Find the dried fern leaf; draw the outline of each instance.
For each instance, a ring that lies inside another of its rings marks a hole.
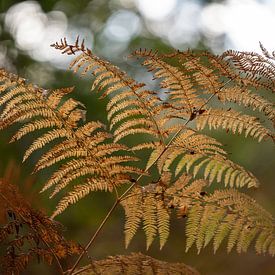
[[[270,90],[274,92],[275,68],[274,61],[267,56],[263,56],[257,53],[251,52],[243,52],[231,50],[228,50],[221,55],[221,58],[227,62],[230,66],[232,64],[233,68],[238,70],[239,74],[243,74],[243,79],[244,83],[257,87],[263,87]]]
[[[42,148],[47,144],[55,140],[55,139],[64,138],[70,138],[70,134],[67,130],[63,128],[60,129],[55,129],[48,132],[35,140],[31,145],[26,151],[24,155],[23,160],[24,161],[35,151],[41,148]]]
[[[206,196],[199,202],[194,204],[188,213],[188,220],[186,228],[187,242],[187,251],[195,241],[199,252],[202,247],[207,245],[214,238],[214,251],[216,251],[224,239],[228,237],[227,249],[229,253],[236,245],[237,253],[246,252],[250,244],[255,240],[255,247],[258,253],[267,253],[274,255],[273,247],[269,249],[275,237],[275,225],[273,217],[250,197],[235,190],[227,190],[215,191],[212,195]],[[263,246],[267,243],[266,247]]]
[[[51,119],[45,118],[47,119],[42,119],[31,122],[26,124],[22,127],[14,134],[10,140],[10,142],[18,141],[19,140],[23,137],[28,134],[36,131],[41,129],[57,127],[57,128],[61,128],[62,126],[62,124],[60,120],[52,118]]]
[[[65,211],[68,207],[70,205],[77,203],[78,201],[86,196],[91,193],[97,191],[107,191],[111,192],[112,188],[108,182],[103,178],[98,178],[94,179],[92,178],[87,180],[87,183],[84,183],[80,185],[75,186],[72,191],[68,192],[68,194],[63,197],[58,203],[55,210],[52,215],[51,218],[53,218],[58,215]]]
[[[242,89],[241,87],[236,86],[234,87],[229,87],[225,89],[220,93],[218,97],[220,101],[224,102],[233,102],[243,106],[252,108],[253,110],[257,110],[261,112],[270,120],[274,123],[275,113],[274,104],[273,104],[266,99],[246,89]]]
[[[169,236],[170,227],[169,229],[170,216],[167,208],[162,200],[157,200],[156,206],[157,222],[158,233],[160,242],[160,249],[162,249],[166,242]]]
[[[128,198],[125,199],[121,201],[121,203],[125,211],[125,224],[124,228],[125,238],[125,246],[127,249],[132,239],[136,233],[140,225],[142,218],[143,214],[142,207],[142,192],[140,187],[134,187],[132,191]]]
[[[174,102],[181,105],[181,109],[188,109],[190,115],[194,109],[199,108],[203,103],[202,99],[198,98],[196,92],[197,91],[193,89],[193,85],[188,76],[178,69],[178,68],[171,65],[164,61],[163,58],[159,57],[157,53],[153,53],[145,49],[146,50],[136,50],[132,55],[137,57],[141,57],[145,59],[142,64],[147,67],[149,71],[153,71],[156,78],[162,79],[161,80],[160,84],[162,88],[166,88],[170,89],[169,96],[169,102]]]
[[[160,145],[153,151],[152,152],[147,162],[145,170],[147,171],[161,156],[161,155],[163,152],[165,148],[165,147]]]
[[[95,79],[93,83],[92,90],[96,89],[100,92],[103,92],[102,97],[110,96],[113,98],[112,102],[108,106],[107,110],[111,129],[118,126],[117,124],[123,120],[128,119],[133,119],[133,116],[139,115],[144,119],[152,122],[153,126],[148,132],[145,124],[136,125],[134,129],[130,128],[124,129],[121,128],[117,138],[115,135],[116,141],[129,135],[130,134],[140,134],[144,133],[149,135],[153,134],[153,140],[155,136],[161,139],[161,134],[158,128],[156,120],[153,115],[152,109],[153,107],[152,101],[146,100],[138,95],[142,93],[141,88],[145,85],[138,83],[117,67],[106,61],[98,57],[85,47],[81,47],[75,43],[74,45],[65,44],[62,42],[53,44],[52,46],[63,51],[62,53],[73,54],[71,53],[82,52],[71,64],[70,67],[77,71],[81,68],[83,68],[82,74],[84,75],[90,72],[95,75]]]
[[[0,274],[18,274],[23,272],[33,260],[40,259],[47,264],[51,265],[54,260],[56,261],[74,254],[78,254],[83,250],[75,243],[67,241],[61,233],[62,225],[48,218],[42,213],[31,208],[30,204],[21,196],[16,187],[5,180],[0,179],[0,196],[1,198],[0,207],[1,212],[7,217],[4,223],[0,228],[0,244],[2,249],[0,259]]]
[[[244,133],[245,137],[250,136],[257,139],[260,141],[265,138],[270,138],[274,139],[274,137],[270,130],[266,128],[260,123],[256,117],[241,114],[241,113],[233,110],[229,110],[225,111],[220,109],[210,109],[197,117],[196,124],[198,130],[204,129],[208,124],[209,129],[214,129],[221,128],[227,131],[231,130],[234,134],[236,133],[240,134]]]
[[[82,119],[85,111],[83,104],[73,99],[64,99],[64,96],[71,92],[72,88],[61,89],[50,92],[35,86],[25,84],[25,82],[18,78],[1,70],[0,72],[1,102],[4,113],[0,112],[2,116],[0,123],[0,129],[8,127],[18,122],[21,122],[20,128],[12,138],[11,141],[17,140],[29,133],[38,132],[41,128],[45,131],[38,136],[28,148],[25,153],[23,160],[24,161],[33,153],[39,149],[44,148],[50,143],[54,141],[57,143],[44,154],[37,162],[35,169],[37,171],[52,166],[61,161],[65,161],[63,165],[57,168],[50,178],[45,184],[41,191],[44,191],[53,186],[52,196],[58,193],[72,182],[81,179],[86,178],[96,179],[101,176],[105,175],[105,185],[109,185],[108,190],[113,190],[113,186],[128,183],[131,178],[129,175],[144,174],[143,170],[130,165],[129,163],[138,159],[130,155],[127,147],[111,142],[112,135],[105,131],[105,126],[99,122],[90,122],[78,127],[78,122]],[[76,202],[75,193],[70,193],[69,197],[65,197],[61,202],[62,206],[58,206],[58,213],[65,209],[70,203]],[[82,198],[88,192],[96,190],[92,188],[86,188],[85,191],[81,191],[78,199]],[[80,182],[74,187],[78,190],[84,190]]]
[[[145,232],[146,238],[146,246],[147,250],[148,250],[156,236],[157,232],[157,226],[156,207],[156,201],[153,194],[148,193],[144,199],[144,205],[143,212],[144,210],[143,217],[143,228]]]
[[[199,275],[199,272],[189,266],[182,263],[169,263],[162,261],[157,260],[151,257],[144,255],[140,253],[132,253],[129,255],[111,256],[103,260],[93,261],[93,264],[78,270],[81,274],[86,275],[102,274],[111,275],[123,275],[130,274],[141,275],[145,274],[149,275],[158,274],[193,275]]]
[[[74,87],[70,87],[68,88],[63,88],[51,91],[47,97],[46,100],[46,102],[50,108],[55,109],[58,107],[61,102],[61,101],[65,95],[69,94],[73,91]]]

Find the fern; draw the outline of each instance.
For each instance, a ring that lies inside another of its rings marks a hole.
[[[206,197],[198,203],[194,204],[194,208],[199,208],[200,212],[190,210],[190,215],[188,219],[186,230],[190,232],[192,231],[195,237],[189,238],[187,233],[187,251],[195,241],[199,252],[203,246],[204,248],[214,237],[214,251],[216,251],[224,238],[228,237],[227,251],[230,252],[236,244],[237,253],[245,252],[254,239],[256,242],[255,248],[258,253],[265,253],[267,252],[274,257],[275,251],[272,242],[274,242],[275,237],[274,226],[274,220],[270,214],[261,207],[252,199],[246,195],[238,192],[233,189],[231,190],[215,191],[213,194]],[[268,236],[268,240],[262,237],[262,235]],[[200,220],[199,224],[195,221]]]
[[[139,275],[146,274],[171,274],[194,275],[199,275],[198,271],[192,268],[187,265],[180,263],[170,263],[162,261],[157,260],[151,257],[144,255],[140,253],[132,253],[129,255],[119,255],[106,258],[106,259],[95,261],[90,265],[86,266],[78,271],[85,275],[100,274],[135,274]]]
[[[171,186],[167,188],[167,182],[160,181],[153,185],[148,185],[144,188],[133,190],[131,194],[122,202],[126,212],[126,217],[125,232],[128,245],[136,231],[142,216],[144,221],[144,229],[147,240],[147,250],[155,238],[158,228],[161,249],[168,238],[169,231],[170,209],[173,208],[178,212],[178,217],[187,217],[186,233],[187,239],[186,251],[195,243],[199,253],[212,239],[214,243],[214,251],[216,251],[226,237],[228,237],[228,253],[237,243],[237,252],[246,252],[248,247],[254,239],[256,242],[255,248],[258,253],[268,253],[273,256],[275,252],[273,244],[275,237],[275,222],[271,215],[257,204],[255,201],[246,195],[233,189],[223,190],[217,190],[212,194],[206,195],[203,190],[209,183],[204,180],[198,180],[192,181],[190,176],[182,175],[176,182],[172,182]],[[134,227],[132,225],[135,218]]]
[[[74,254],[79,254],[82,250],[80,246],[75,243],[71,242],[65,240],[61,233],[61,224],[51,220],[41,212],[33,210],[30,206],[19,193],[16,187],[5,180],[0,179],[1,212],[6,215],[6,221],[0,226],[0,243],[2,247],[3,253],[0,258],[0,270],[2,274],[18,274],[22,271],[29,265],[31,261],[37,259],[50,264],[55,260],[59,262],[59,260]]]
[[[269,140],[274,141],[274,104],[261,94],[263,89],[273,93],[275,73],[274,56],[261,45],[263,55],[229,50],[218,57],[207,52],[180,51],[164,54],[144,49],[137,50],[130,56],[142,59],[141,64],[159,80],[160,88],[165,90],[167,97],[160,100],[158,92],[146,89],[145,84],[137,82],[116,66],[97,56],[77,38],[74,44],[69,44],[65,38],[51,46],[67,55],[76,55],[69,68],[83,76],[92,75],[92,91],[107,99],[107,126],[98,121],[85,121],[86,108],[83,104],[69,97],[74,88],[66,88],[49,91],[30,84],[27,81],[0,69],[0,130],[8,128],[15,124],[19,125],[17,131],[11,138],[11,143],[35,132],[37,136],[26,150],[23,158],[24,162],[40,149],[44,149],[44,154],[37,159],[34,169],[35,173],[50,167],[56,168],[42,188],[41,193],[52,188],[51,198],[65,189],[65,194],[58,203],[52,217],[61,213],[84,197],[95,191],[113,192],[116,198],[114,204],[68,273],[72,274],[110,216],[119,204],[123,206],[125,213],[125,244],[127,248],[140,227],[145,232],[147,250],[157,238],[161,250],[169,239],[171,214],[176,211],[178,218],[187,218],[185,234],[187,238],[186,251],[195,245],[198,253],[212,241],[215,252],[227,239],[227,252],[235,248],[238,253],[245,252],[253,242],[256,252],[275,256],[274,218],[251,198],[233,188],[248,187],[259,187],[259,181],[251,172],[231,160],[222,143],[200,130],[207,128],[211,131],[218,129],[224,130],[229,134],[236,134],[262,141]],[[127,265],[134,262],[132,272],[136,267],[147,272],[147,267],[143,269],[144,256],[134,255],[95,262],[89,268],[92,273],[102,272],[106,265],[111,271],[114,263],[119,263],[118,274],[128,271]],[[209,188],[212,183],[224,184],[223,189]],[[129,146],[128,136],[134,136],[135,143]],[[161,264],[152,260],[150,265],[157,269]],[[256,113],[265,118],[260,120]],[[140,163],[145,154],[147,159]],[[243,107],[241,112],[237,105]]]
[[[34,140],[24,154],[23,161],[27,160],[34,152],[50,143],[54,141],[58,141],[58,143],[42,156],[37,163],[35,169],[37,171],[53,165],[61,161],[66,161],[63,165],[55,171],[42,189],[43,192],[49,188],[54,187],[51,197],[55,195],[77,178],[83,177],[87,177],[87,184],[83,183],[83,189],[89,185],[93,185],[93,176],[98,182],[100,177],[104,176],[104,181],[108,183],[108,190],[111,191],[117,186],[126,182],[130,177],[128,173],[138,174],[143,172],[133,166],[125,166],[122,171],[122,164],[125,162],[136,161],[135,157],[126,154],[115,157],[110,156],[111,153],[119,151],[127,152],[127,147],[122,145],[115,144],[109,141],[112,136],[104,130],[104,125],[98,122],[90,122],[81,125],[81,120],[82,116],[74,116],[75,113],[83,114],[82,104],[72,99],[68,99],[61,103],[64,95],[69,93],[73,90],[71,88],[53,91],[48,93],[48,97],[44,98],[42,91],[31,85],[19,82],[15,76],[9,74],[2,70],[1,73],[1,99],[0,106],[4,106],[0,126],[0,130],[19,122],[24,123],[11,138],[12,142],[20,139],[26,135],[44,128],[47,131]],[[73,191],[63,198],[58,205],[53,217],[65,210],[67,206],[78,200],[88,193],[83,191],[79,193]],[[102,190],[101,186],[96,184],[89,189],[92,190]],[[23,98],[21,95],[27,95],[29,99],[27,103],[22,102]],[[15,105],[13,99],[18,99]],[[7,108],[13,111],[6,112]],[[82,190],[78,185],[78,191]],[[30,118],[35,121],[29,122]],[[112,168],[112,172],[108,171]]]

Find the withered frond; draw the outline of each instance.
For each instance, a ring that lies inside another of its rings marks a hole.
[[[257,139],[260,141],[263,139],[272,138],[274,141],[274,134],[259,121],[259,119],[253,116],[243,114],[234,110],[228,109],[230,110],[214,109],[209,109],[209,110],[198,116],[196,121],[197,129],[201,130],[208,126],[210,130],[219,128],[223,129],[227,131],[231,131],[235,134],[240,134],[244,133],[245,137],[250,136]]]
[[[148,93],[141,88],[145,85],[143,83],[138,83],[117,67],[110,63],[98,57],[85,47],[83,42],[81,46],[78,45],[78,38],[73,46],[68,44],[65,39],[58,43],[53,44],[52,46],[63,51],[62,53],[73,54],[79,51],[81,54],[72,62],[70,67],[76,72],[82,67],[82,76],[88,73],[92,73],[95,77],[92,87],[92,90],[96,90],[102,93],[101,98],[108,96],[110,97],[110,101],[107,107],[108,114],[108,118],[110,122],[110,128],[115,129],[114,134],[115,140],[116,142],[129,135],[136,134],[145,134],[151,136],[152,140],[161,139],[163,134],[159,128],[155,117],[153,109],[155,105],[160,103],[160,101],[155,93],[151,92]]]
[[[74,254],[79,254],[83,249],[75,243],[65,240],[61,233],[62,229],[62,225],[47,217],[41,212],[32,209],[28,202],[20,195],[16,187],[8,182],[0,180],[0,211],[5,214],[6,219],[5,223],[0,226],[0,244],[2,249],[0,259],[0,268],[1,274],[10,274],[14,273],[19,274],[25,269],[26,269],[30,262],[37,259],[46,262],[47,264],[51,264],[56,260],[64,258]]]
[[[263,87],[270,90],[274,93],[275,68],[274,57],[272,57],[261,44],[264,56],[254,52],[243,52],[239,51],[229,50],[225,52],[220,57],[235,68],[233,69],[237,69],[239,73],[243,75],[243,83],[251,85],[255,87]]]
[[[93,264],[84,267],[78,270],[81,274],[86,275],[107,274],[120,275],[124,275],[133,274],[138,275],[149,274],[147,275],[156,274],[164,274],[187,275],[199,275],[199,272],[185,264],[181,263],[170,263],[158,260],[140,253],[132,253],[129,255],[123,255],[111,256],[105,259],[101,260],[93,261]]]
[[[160,247],[161,250],[166,242],[168,238],[169,234],[169,228],[170,220],[169,209],[167,205],[163,202],[161,197],[162,189],[159,185],[150,184],[145,187],[136,187],[121,203],[124,208],[126,217],[125,226],[125,242],[127,247],[137,231],[140,226],[141,221],[143,221],[143,229],[145,233],[146,237],[146,245],[147,251],[158,234],[159,237]]]
[[[145,49],[143,50],[140,49],[135,51],[132,55],[139,58],[143,58],[145,60],[141,63],[148,68],[148,71],[153,71],[155,78],[161,79],[160,84],[161,88],[167,88],[168,90],[169,100],[168,98],[169,103],[175,107],[178,107],[186,111],[186,115],[191,115],[194,109],[198,109],[204,102],[198,95],[197,90],[193,87],[194,85],[187,74],[182,70],[165,62],[163,56],[159,56],[156,52],[149,51]]]
[[[252,110],[256,110],[262,112],[275,126],[275,113],[274,104],[260,96],[248,90],[238,86],[234,86],[236,87],[230,87],[223,89],[221,93],[219,93],[218,97],[220,101],[224,103],[229,102],[233,102],[239,104],[239,105],[252,108]]]
[[[229,252],[236,246],[237,253],[246,252],[250,244],[255,240],[255,248],[258,254],[267,253],[273,256],[275,255],[275,225],[274,220],[270,214],[255,202],[252,198],[233,189],[229,190],[216,191],[211,195],[205,196],[198,202],[193,204],[187,214],[188,218],[186,230],[187,240],[187,251],[194,243],[199,251],[213,240],[214,249],[215,253],[224,239],[228,237],[227,250]]]
[[[224,239],[228,237],[228,252],[230,252],[235,245],[238,253],[246,252],[250,244],[254,239],[257,253],[268,253],[274,257],[275,251],[274,245],[275,239],[275,222],[273,216],[256,203],[254,199],[233,189],[223,190],[218,190],[211,194],[207,194],[205,190],[209,184],[208,181],[201,179],[195,180],[191,180],[191,176],[184,174],[175,181],[171,181],[171,174],[166,171],[158,182],[144,187],[136,187],[122,202],[126,215],[125,227],[126,245],[128,245],[143,220],[143,229],[146,236],[147,250],[156,237],[159,236],[160,242],[160,246],[163,247],[169,235],[169,222],[172,209],[175,209],[179,218],[187,218],[186,234],[187,238],[186,251],[194,244],[195,244],[199,252],[213,240],[213,244],[215,253]]]
[[[43,156],[38,160],[35,167],[35,172],[46,168],[63,161],[63,165],[57,168],[50,178],[45,184],[42,191],[54,186],[54,189],[51,196],[55,195],[72,182],[78,179],[82,179],[76,188],[81,193],[76,197],[79,199],[88,194],[87,190],[93,191],[100,190],[100,187],[95,187],[87,188],[87,183],[84,178],[101,182],[104,178],[108,191],[112,190],[114,186],[127,183],[126,178],[130,179],[131,175],[143,173],[140,169],[128,164],[138,159],[127,153],[128,148],[124,145],[112,143],[112,135],[105,130],[105,126],[99,122],[89,122],[84,124],[81,114],[85,111],[85,106],[81,103],[73,99],[64,99],[64,96],[73,91],[72,88],[62,89],[44,93],[42,89],[37,87],[20,82],[13,81],[14,76],[1,71],[2,75],[0,79],[1,89],[1,98],[0,105],[4,107],[1,114],[0,128],[5,128],[21,121],[19,129],[10,140],[15,141],[20,139],[26,135],[32,133],[39,133],[38,130],[44,130],[32,143],[26,150],[23,161],[27,160],[34,152],[45,147],[54,141],[56,144],[45,152]],[[75,191],[72,191],[65,200],[71,202],[64,204],[64,201],[59,205],[55,213],[61,213],[61,209],[65,210],[64,205],[68,205],[78,200],[72,198]],[[118,179],[124,178],[123,182]]]
[[[253,174],[247,171],[242,167],[229,160],[226,153],[222,148],[222,144],[213,138],[205,135],[199,134],[194,130],[190,129],[181,132],[174,140],[164,152],[164,147],[158,146],[151,154],[147,163],[147,167],[156,162],[160,174],[166,171],[171,171],[176,177],[180,175],[185,171],[194,177],[198,175],[202,172],[203,177],[211,183],[215,181],[219,183],[223,182],[227,186],[234,187],[232,186],[241,187],[246,186],[250,187],[259,185],[258,181]]]

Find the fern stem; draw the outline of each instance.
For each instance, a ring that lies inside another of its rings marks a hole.
[[[87,244],[84,249],[79,256],[71,270],[70,269],[68,275],[72,275],[74,271],[82,259],[86,252],[90,247],[96,238],[111,215],[117,206],[120,200],[118,199],[117,199],[105,217],[97,229],[93,236],[92,236]]]
[[[227,81],[214,93],[204,102],[198,110],[199,111],[206,105],[207,105],[212,98],[216,95],[224,88],[225,88],[225,86],[229,83],[235,79],[233,78],[231,79],[230,79]]]

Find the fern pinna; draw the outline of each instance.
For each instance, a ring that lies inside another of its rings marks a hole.
[[[70,67],[82,75],[93,74],[93,81],[91,90],[100,93],[100,97],[108,99],[107,109],[108,129],[102,123],[93,121],[84,123],[85,107],[79,102],[64,96],[72,92],[71,88],[46,91],[27,83],[23,80],[2,70],[1,75],[1,114],[0,129],[6,128],[15,123],[20,123],[20,128],[10,140],[14,141],[20,139],[27,134],[42,129],[47,130],[32,143],[25,153],[24,161],[34,152],[55,140],[59,141],[38,159],[35,168],[35,172],[61,162],[65,161],[52,175],[41,191],[53,188],[51,198],[73,182],[74,186],[60,201],[52,217],[61,213],[70,205],[92,192],[100,190],[114,192],[117,197],[113,209],[120,203],[124,207],[126,216],[125,231],[127,247],[141,225],[146,235],[147,249],[158,236],[161,249],[165,244],[170,233],[169,222],[173,208],[177,211],[179,217],[187,217],[186,233],[187,239],[186,251],[194,244],[199,251],[213,240],[214,252],[227,237],[228,252],[235,246],[238,252],[245,252],[254,239],[257,253],[275,254],[275,242],[274,219],[252,199],[235,189],[241,187],[257,187],[260,183],[253,174],[231,160],[221,142],[200,131],[207,127],[211,130],[221,129],[234,134],[238,134],[258,140],[274,140],[274,118],[275,114],[273,103],[260,94],[263,89],[269,92],[274,92],[275,74],[274,56],[262,47],[263,55],[252,53],[228,51],[217,57],[207,52],[177,51],[170,54],[160,54],[151,50],[136,50],[131,56],[142,60],[142,64],[160,81],[160,87],[165,89],[166,99],[161,99],[157,91],[148,90],[143,83],[139,83],[111,63],[97,56],[77,39],[74,44],[69,44],[65,38],[51,46],[65,54],[76,55]],[[261,120],[236,108],[237,105],[262,114],[265,119]],[[149,154],[143,169],[137,168],[141,150]],[[211,193],[207,190],[213,182],[224,184],[222,188]],[[128,145],[128,136],[136,136],[135,144]],[[126,192],[118,188],[126,186]]]
[[[15,185],[9,182],[4,179],[0,179],[0,214],[4,217],[4,221],[0,221],[0,244],[1,248],[0,263],[0,270],[1,274],[19,274],[34,260],[42,261],[50,264],[55,260],[61,269],[60,260],[74,254],[78,254],[83,250],[80,246],[73,242],[65,240],[61,233],[63,228],[61,224],[52,220],[39,211],[32,209],[28,203],[19,192]]]

